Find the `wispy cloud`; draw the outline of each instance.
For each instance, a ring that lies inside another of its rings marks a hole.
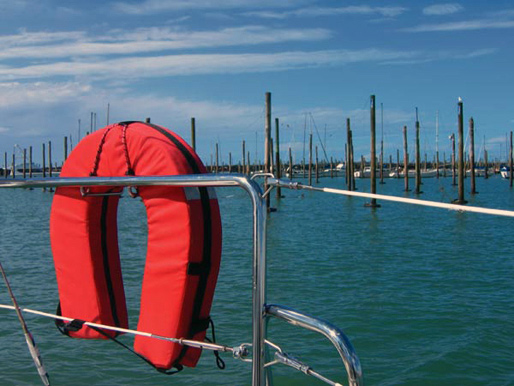
[[[0,48],[5,49],[13,47],[40,45],[70,41],[76,41],[85,38],[86,34],[84,31],[58,32],[48,32],[44,31],[38,32],[29,32],[22,28],[17,34],[0,36]]]
[[[483,19],[478,19],[476,20],[471,20],[455,22],[434,24],[423,24],[418,26],[402,29],[402,31],[409,32],[437,32],[481,30],[488,29],[507,29],[514,28],[514,20],[505,20]]]
[[[506,144],[507,140],[506,136],[497,136],[499,137],[495,137],[487,139],[487,144]]]
[[[0,111],[2,115],[2,127],[4,128],[2,140],[18,142],[22,138],[31,139],[27,144],[32,145],[41,138],[48,141],[50,135],[69,131],[70,122],[75,122],[79,111],[87,106],[91,108],[103,100],[104,91],[98,89],[94,90],[90,84],[77,82],[37,82],[33,83],[27,82],[0,82]]]
[[[209,0],[148,0],[137,3],[129,2],[118,2],[114,4],[114,9],[120,12],[133,15],[152,14],[171,11],[194,10],[246,9],[251,8],[279,8],[288,7],[294,5],[298,5],[298,1],[294,0],[284,0],[280,1],[270,0],[261,0],[257,2],[253,2],[245,0],[219,0],[215,1]],[[301,4],[307,1],[300,1]]]
[[[4,66],[0,67],[0,79],[6,81],[19,79],[52,77],[56,76],[73,77],[89,77],[117,79],[121,77],[130,78],[209,74],[226,74],[277,71],[323,67],[370,61],[376,62],[407,59],[420,54],[415,52],[403,51],[392,51],[377,49],[359,50],[296,51],[270,54],[203,54],[181,55],[166,55],[154,57],[132,57],[91,62],[87,61],[59,62],[47,64],[39,64],[22,67],[14,67]]]
[[[241,134],[241,129],[247,126],[250,121],[261,115],[262,107],[239,103],[222,101],[192,100],[187,100],[172,96],[164,97],[159,97],[152,95],[142,95],[134,96],[132,92],[130,95],[120,94],[119,99],[122,103],[124,111],[137,112],[135,118],[144,116],[145,114],[161,122],[170,121],[184,128],[188,126],[190,118],[194,116],[198,123],[204,126],[206,125],[224,128],[224,135],[230,134],[235,135],[239,138]]]
[[[486,48],[488,49],[483,49],[473,50],[473,51],[461,54],[456,54],[454,57],[458,59],[469,59],[494,54],[499,51],[498,50],[494,48]],[[449,53],[448,55],[453,55]]]
[[[256,17],[266,19],[276,19],[278,20],[285,19],[291,15],[289,13],[272,11],[266,10],[262,10],[264,11],[255,11],[245,12],[241,15],[251,17]]]
[[[507,9],[503,10],[490,12],[489,11],[486,15],[491,18],[510,18],[514,17],[514,9]]]
[[[304,29],[272,29],[261,26],[244,26],[246,27],[227,28],[215,31],[178,31],[168,28],[143,28],[128,32],[115,30],[94,39],[86,37],[85,33],[79,31],[62,33],[32,33],[23,31],[17,35],[0,37],[0,59],[25,58],[49,58],[106,55],[123,55],[181,49],[191,49],[234,46],[248,46],[296,41],[316,41],[328,39],[332,35],[330,31],[322,28]]]
[[[204,139],[197,144],[199,153],[204,159],[208,159],[216,140],[223,144],[226,157],[228,151],[240,148],[241,139],[246,139],[248,144],[254,140],[256,132],[264,120],[263,106],[259,103],[242,103],[222,100],[186,99],[174,95],[159,96],[149,93],[136,93],[126,89],[116,89],[92,88],[88,85],[76,82],[64,83],[45,82],[30,86],[23,83],[14,82],[9,84],[0,84],[0,95],[9,93],[15,99],[0,99],[0,111],[6,120],[2,127],[4,132],[16,143],[32,145],[37,140],[57,139],[64,133],[72,133],[75,142],[77,131],[77,118],[82,117],[82,134],[87,130],[90,111],[105,111],[107,102],[111,102],[111,122],[125,120],[140,120],[150,116],[155,123],[165,125],[185,138],[189,138],[190,117],[194,116]],[[305,113],[312,114],[318,125],[328,125],[327,138],[341,134],[342,117],[351,117],[355,135],[366,137],[369,124],[369,110],[365,109],[344,110],[330,106],[316,105],[306,110],[276,104],[273,109],[284,125],[282,136],[291,140],[283,140],[283,151],[290,146],[300,152],[304,144],[297,142],[303,135]],[[398,120],[402,120],[407,114],[399,110],[385,110],[386,125]],[[51,104],[38,105],[35,99],[53,97]],[[345,141],[335,141],[327,147],[331,151]],[[103,114],[99,114],[99,126],[104,125]],[[61,111],[59,120],[55,120],[56,111]],[[260,145],[258,157],[262,157],[262,148]],[[37,119],[38,125],[30,124]],[[6,102],[10,102],[8,106],[1,105]],[[263,140],[259,133],[259,141]]]
[[[437,15],[447,15],[456,13],[461,11],[464,9],[460,4],[456,3],[447,3],[443,4],[436,4],[423,8],[423,14],[430,16]]]
[[[91,92],[91,86],[88,84],[83,84],[76,82],[59,82],[55,83],[49,82],[36,82],[32,83],[10,82],[0,83],[0,106],[5,109],[24,107],[26,108],[33,105],[49,105],[59,103],[85,95]]]
[[[0,81],[12,81],[20,79],[43,79],[51,77],[64,77],[82,79],[108,79],[112,81],[119,79],[136,79],[167,76],[181,76],[215,74],[229,74],[252,73],[293,70],[339,66],[355,63],[370,62],[377,64],[393,64],[398,65],[440,60],[462,60],[492,54],[497,51],[491,49],[457,52],[442,51],[438,52],[410,51],[399,51],[370,48],[361,50],[294,51],[277,53],[212,54],[168,55],[144,57],[128,57],[105,60],[64,61],[52,63],[21,66],[0,66]]]
[[[395,17],[405,12],[407,8],[401,7],[394,7],[390,6],[382,7],[373,7],[364,5],[364,6],[329,7],[310,7],[287,11],[271,11],[267,10],[259,11],[252,11],[243,13],[243,15],[251,17],[258,17],[272,19],[283,19],[291,17],[316,17],[327,16],[350,15],[377,15],[385,17]]]
[[[306,114],[310,121],[311,117],[317,122],[328,123],[339,130],[343,125],[346,118],[350,118],[352,127],[358,131],[364,126],[367,136],[369,133],[369,125],[370,113],[369,109],[358,108],[358,109],[345,110],[340,108],[328,107],[312,107],[307,110],[292,110],[275,112],[280,116],[282,121],[286,122],[291,121],[298,121],[298,125],[303,128]],[[413,117],[413,113],[395,109],[384,109],[384,121],[385,125],[391,125],[403,124],[411,121]]]
[[[153,121],[164,125],[184,136],[189,134],[188,130],[190,119],[193,115],[206,138],[221,134],[225,139],[225,143],[236,138],[238,142],[245,135],[244,130],[252,121],[261,121],[262,106],[219,100],[189,100],[174,96],[157,96],[150,93],[135,93],[131,90],[120,88],[116,89],[94,88],[89,84],[76,82],[42,82],[32,83],[11,82],[9,83],[0,83],[0,110],[4,121],[0,129],[0,134],[4,133],[17,138],[31,138],[30,145],[36,138],[43,137],[46,141],[53,135],[72,132],[77,133],[77,118],[82,117],[82,135],[88,126],[90,111],[104,111],[109,101],[111,105],[111,121],[140,120],[151,116]],[[98,114],[100,127],[104,124],[103,114]],[[59,111],[59,120],[55,118]]]
[[[489,48],[485,49],[481,49],[464,52],[446,51],[445,50],[428,53],[419,52],[418,55],[413,55],[409,58],[403,58],[384,61],[379,64],[385,65],[409,65],[427,63],[436,61],[453,60],[465,60],[495,54],[498,50],[494,48]]]

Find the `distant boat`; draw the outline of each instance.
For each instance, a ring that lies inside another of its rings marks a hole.
[[[35,173],[41,173],[44,171],[43,170],[40,164],[34,163],[32,163],[32,172]],[[22,165],[24,164],[19,164],[15,166],[17,174],[18,173],[23,173],[24,166]],[[25,166],[25,170],[28,174],[30,168],[30,164],[27,163]]]
[[[421,170],[421,178],[429,178],[436,177],[437,175],[437,169],[433,169]],[[415,178],[416,176],[416,171],[412,169],[408,169],[408,177],[411,178]],[[394,177],[398,177],[398,172],[399,171],[395,170],[389,173],[389,177],[394,178]],[[400,177],[404,177],[405,175],[403,170],[399,170]],[[440,175],[442,175],[442,173],[440,170]]]
[[[510,170],[509,166],[502,166],[500,169],[500,173],[501,177],[505,179],[509,179],[510,177]]]
[[[354,172],[354,177],[357,178],[370,178],[371,174],[371,168],[369,167],[365,167],[363,171],[359,170],[358,170]],[[378,173],[377,174],[378,176]]]
[[[485,167],[475,167],[475,176],[478,177],[484,177],[485,175],[486,170]],[[494,175],[494,168],[488,168],[487,171],[488,175]],[[466,176],[471,176],[471,169],[468,169],[466,172]],[[508,176],[504,178],[508,178]]]
[[[292,175],[294,176],[298,176],[303,175],[303,174],[302,170],[295,168],[293,168],[292,171]],[[291,167],[288,167],[285,171],[285,173],[287,178],[291,178]],[[261,171],[259,172],[264,172],[262,171]]]
[[[433,168],[433,169],[422,170],[421,173],[421,177],[424,178],[436,177],[437,175],[437,169]]]
[[[43,169],[41,165],[36,163],[32,163],[32,168],[30,168],[30,164],[27,163],[26,165],[20,164],[15,165],[14,170],[16,172],[15,176],[21,176],[25,170],[27,176],[31,171],[33,177],[42,177],[44,173],[43,174]],[[0,168],[0,175],[5,176],[7,172],[7,176],[13,175],[13,168],[12,166],[5,170],[4,168]],[[54,166],[56,167],[52,167],[52,176],[58,177],[60,174],[61,167]],[[50,169],[48,166],[45,168],[46,176],[50,176]]]
[[[401,170],[396,169],[391,171],[390,171],[388,175],[391,178],[395,178],[399,176],[399,175],[401,176],[403,175],[403,171]]]
[[[371,168],[369,167],[365,167],[362,173],[360,169],[354,172],[354,177],[357,178],[370,178],[371,176]],[[387,176],[392,177],[397,175],[396,173],[398,172],[394,171],[389,172],[389,169],[384,168],[383,170],[384,176]],[[376,171],[376,179],[380,178],[380,171],[378,168]],[[410,170],[409,172],[409,178],[410,176]]]

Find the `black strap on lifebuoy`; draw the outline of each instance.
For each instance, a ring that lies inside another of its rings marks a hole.
[[[195,331],[194,327],[203,322],[201,321],[200,314],[211,268],[211,255],[212,229],[210,201],[208,191],[206,187],[199,187],[200,197],[202,207],[203,219],[204,239],[201,263],[194,269],[187,271],[199,276],[199,282],[193,306],[192,323],[190,334],[191,339],[194,334],[207,329],[207,327],[199,331]],[[128,126],[133,123],[139,123],[144,125],[157,131],[165,137],[174,145],[178,148],[186,160],[194,175],[202,173],[192,153],[174,136],[166,130],[156,125],[147,122],[131,121],[119,122],[119,124]],[[175,363],[178,363],[185,355],[188,348],[185,345]]]
[[[158,371],[166,375],[172,375],[177,373],[183,370],[183,365],[178,365],[174,366],[177,370],[167,370],[160,368],[156,366],[142,355],[136,352],[131,348],[119,340],[112,336],[108,334],[100,328],[94,326],[88,325],[88,327],[94,330],[105,337],[121,346],[145,362]],[[74,319],[69,322],[65,322],[60,319],[56,319],[55,323],[59,331],[64,335],[70,337],[69,333],[79,331],[83,327],[86,322],[80,319]],[[57,308],[56,315],[62,316],[61,311],[60,302]]]
[[[225,362],[223,360],[220,356],[218,350],[214,350],[213,352],[216,359],[216,362],[217,366],[220,370],[224,370],[226,366]],[[216,343],[216,341],[215,328],[214,323],[210,316],[208,320],[211,327],[212,336],[212,340],[206,337],[205,340],[209,342]]]
[[[104,196],[102,199],[102,207],[100,221],[101,233],[100,231],[101,239],[101,245],[103,269],[107,291],[109,298],[109,303],[111,308],[111,312],[114,324],[114,326],[119,327],[121,326],[118,314],[118,308],[116,302],[116,297],[114,292],[112,274],[111,276],[111,271],[109,255],[108,242],[109,237],[107,224],[109,205],[112,196]]]
[[[133,350],[133,349],[122,342],[106,333],[100,328],[92,326],[88,326],[102,335],[116,343],[138,357],[142,360],[161,373],[167,375],[172,375],[177,373],[183,370],[183,366],[179,364],[174,366],[177,370],[167,370],[156,366],[150,361],[142,355]]]

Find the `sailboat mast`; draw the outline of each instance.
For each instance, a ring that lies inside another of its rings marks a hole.
[[[302,164],[303,176],[305,179],[305,162],[306,144],[306,133],[307,117],[307,113],[305,113],[304,129],[303,142],[303,159]]]
[[[381,103],[381,144],[380,163],[380,183],[383,184],[384,182],[383,163],[384,142],[383,125],[383,103]]]
[[[439,111],[437,111],[436,114],[436,153],[440,152],[439,151],[438,147],[439,137]]]
[[[439,138],[439,111],[436,111],[436,177],[439,178],[439,150],[438,146]]]

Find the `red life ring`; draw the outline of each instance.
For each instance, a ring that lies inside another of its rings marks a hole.
[[[138,330],[169,337],[204,340],[220,264],[221,250],[221,222],[218,204],[212,188],[187,188],[164,186],[139,187],[138,192],[147,210],[148,228],[148,245],[142,290]],[[50,234],[62,314],[69,317],[124,328],[128,327],[127,311],[119,255],[117,232],[117,211],[119,196],[111,195],[94,196],[82,195],[78,187],[61,187],[56,190],[50,217]],[[180,137],[163,127],[140,122],[122,122],[97,131],[84,138],[72,152],[62,168],[61,177],[145,175],[173,175],[207,173],[197,154]],[[175,343],[137,336],[134,345],[135,350],[160,369],[185,366],[195,367],[201,353],[200,349],[184,347]],[[85,326],[78,331],[68,333],[73,337],[94,339],[106,337],[92,329]],[[91,187],[90,193],[120,192],[122,188],[104,187]]]

